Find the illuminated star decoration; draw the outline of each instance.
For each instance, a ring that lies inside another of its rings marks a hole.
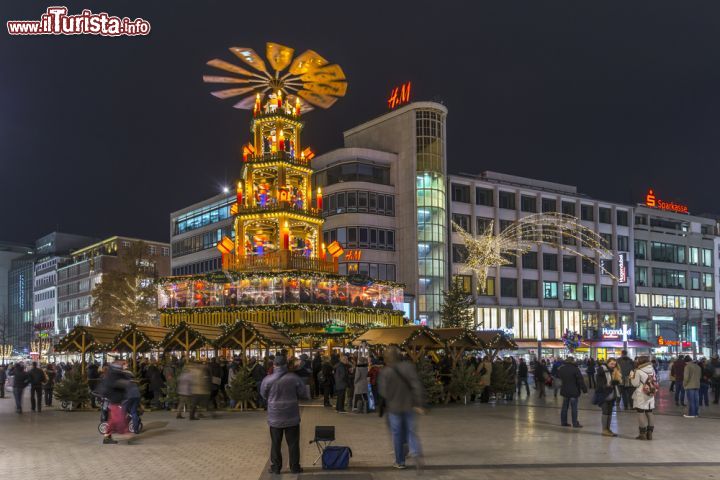
[[[206,63],[210,66],[235,75],[229,76],[204,75],[202,80],[207,83],[222,84],[237,84],[245,86],[214,91],[210,94],[222,99],[237,97],[243,97],[233,105],[235,109],[253,109],[257,97],[261,100],[268,94],[275,94],[282,92],[283,97],[293,104],[299,99],[302,113],[312,110],[313,106],[327,109],[347,93],[347,84],[345,74],[339,65],[330,63],[316,52],[308,50],[293,59],[294,49],[268,41],[266,45],[266,56],[271,68],[270,70],[264,60],[252,48],[238,47],[231,47],[230,51],[244,63],[244,67],[219,59],[213,59]],[[281,73],[289,67],[288,72]]]
[[[549,245],[565,253],[577,256],[598,266],[603,273],[617,281],[617,277],[603,266],[602,260],[609,260],[613,258],[612,251],[606,247],[603,239],[595,232],[579,223],[578,219],[572,216],[554,212],[548,212],[527,216],[515,222],[495,236],[492,221],[484,231],[474,236],[452,221],[453,228],[462,238],[468,252],[466,264],[476,274],[482,292],[485,293],[488,272],[489,268],[512,264],[508,257],[519,257],[531,251],[535,245]]]

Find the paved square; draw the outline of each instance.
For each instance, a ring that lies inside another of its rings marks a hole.
[[[701,419],[685,419],[664,390],[661,395],[655,437],[652,442],[636,441],[637,427],[634,413],[621,412],[613,418],[613,427],[621,436],[614,439],[600,436],[600,409],[589,404],[589,395],[582,398],[580,417],[583,430],[559,427],[560,399],[528,400],[524,397],[511,403],[459,405],[435,408],[420,421],[420,433],[426,457],[425,477],[436,479],[536,479],[540,476],[550,478],[634,479],[719,478],[720,461],[715,444],[720,423],[720,407],[701,408]],[[50,479],[55,480],[76,480],[96,478],[144,478],[163,479],[192,478],[257,480],[274,478],[265,473],[269,452],[269,437],[263,412],[221,412],[218,419],[206,418],[196,422],[175,419],[170,412],[147,412],[143,418],[146,430],[129,444],[103,445],[97,430],[98,412],[65,412],[53,409],[19,415],[14,413],[14,402],[7,398],[0,401],[0,477],[4,480]],[[417,476],[416,470],[396,471],[391,468],[393,458],[385,420],[374,415],[339,414],[316,403],[303,408],[301,439],[303,475],[286,474],[275,478],[302,479],[392,480]],[[336,425],[337,444],[351,446],[354,455],[348,472],[324,472],[312,463],[318,453],[309,443],[315,425]]]

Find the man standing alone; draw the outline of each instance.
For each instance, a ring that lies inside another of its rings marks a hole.
[[[575,362],[573,357],[569,356],[563,364],[557,371],[557,375],[561,382],[561,386],[560,393],[563,398],[563,402],[561,410],[561,426],[571,426],[567,421],[568,406],[572,411],[572,426],[575,428],[583,428],[578,419],[578,397],[583,393],[587,393],[587,388],[581,372]]]
[[[300,420],[299,399],[309,399],[308,392],[303,381],[295,374],[288,371],[287,357],[283,355],[276,355],[273,364],[273,373],[265,378],[261,385],[260,393],[267,403],[268,421],[271,439],[271,462],[270,473],[279,474],[282,468],[281,444],[284,434],[288,447],[291,473],[301,473],[299,440],[300,436]]]
[[[43,392],[43,385],[46,380],[46,376],[43,370],[38,367],[37,362],[33,362],[31,370],[29,371],[29,375],[31,390],[31,411],[41,413],[42,408]]]
[[[686,418],[694,418],[698,417],[699,403],[699,396],[698,396],[702,371],[701,367],[688,356],[684,358],[685,364],[683,375],[683,383],[682,385],[687,397],[688,405],[688,413],[683,416]]]

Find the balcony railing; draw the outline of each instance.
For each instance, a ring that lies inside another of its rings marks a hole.
[[[272,212],[305,213],[320,218],[321,218],[321,211],[316,208],[307,207],[297,208],[294,203],[286,202],[276,202],[278,203],[266,204],[265,206],[257,205],[243,205],[239,206],[238,211],[239,214],[251,213]]]
[[[296,155],[292,155],[288,152],[282,151],[277,152],[252,155],[248,156],[248,162],[253,163],[268,162],[285,161],[297,165],[306,167],[310,167],[310,160],[302,158]]]
[[[301,253],[282,250],[281,251],[269,252],[262,255],[248,255],[239,257],[232,255],[225,255],[223,268],[227,270],[242,271],[264,271],[287,270],[298,270],[328,273],[337,273],[338,269],[338,264],[334,261],[311,257],[309,258]]]

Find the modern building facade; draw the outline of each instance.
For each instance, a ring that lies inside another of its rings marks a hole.
[[[413,102],[344,132],[344,148],[320,156],[312,161],[316,171],[315,182],[324,192],[323,208],[326,221],[324,228],[325,243],[335,240],[345,244],[350,255],[340,259],[343,271],[356,271],[401,282],[405,285],[406,307],[409,319],[433,326],[438,323],[442,294],[448,284],[447,267],[446,157],[446,106],[432,102]]]
[[[123,268],[123,257],[129,253],[133,244],[144,242],[147,249],[147,268],[152,269],[157,276],[166,276],[170,274],[170,245],[166,243],[114,236],[73,252],[69,262],[57,269],[57,301],[58,321],[57,330],[59,334],[65,334],[77,325],[89,325],[98,323],[101,319],[94,319],[91,311],[92,303],[92,290],[102,279],[103,274]]]
[[[53,337],[58,335],[57,300],[57,269],[69,260],[71,251],[78,249],[96,242],[96,238],[58,232],[53,232],[42,237],[36,241],[36,259],[34,267],[33,292],[34,330],[38,335]]]
[[[234,239],[233,218],[230,212],[230,207],[236,200],[235,196],[223,193],[170,214],[171,273],[175,275],[201,274],[222,269],[221,255],[215,246],[225,235]]]
[[[620,329],[623,324],[633,328],[633,272],[627,267],[633,264],[633,207],[593,199],[577,192],[577,187],[486,171],[479,175],[450,175],[448,183],[450,218],[467,231],[477,236],[491,227],[496,235],[514,222],[528,215],[545,212],[559,212],[579,218],[582,225],[600,234],[606,247],[612,250],[616,261],[604,261],[597,256],[594,263],[576,255],[563,254],[563,249],[541,244],[519,259],[508,257],[512,264],[491,269],[484,290],[465,264],[467,252],[458,233],[449,231],[449,252],[452,274],[476,300],[476,326],[481,329],[506,330],[525,348],[536,348],[539,338],[547,349],[563,348],[561,337],[566,330],[581,333],[601,357],[607,345],[603,343],[603,332]],[[574,246],[575,238],[562,238],[563,242]],[[613,276],[607,275],[605,271],[613,272]]]
[[[12,242],[0,242],[0,345],[9,340],[9,273],[12,267],[12,261],[17,258],[33,253],[33,249],[32,245]]]
[[[645,204],[638,205],[635,210],[634,234],[635,282],[636,287],[635,308],[639,334],[653,342],[659,351],[673,353],[681,351],[709,356],[716,349],[717,329],[716,312],[718,271],[717,266],[717,223],[715,219],[691,215],[679,211],[687,212],[687,207],[676,205],[675,211],[662,209],[667,203],[657,199],[651,191]]]
[[[34,265],[36,257],[34,253],[27,253],[10,261],[11,266],[7,276],[8,282],[8,332],[9,344],[13,346],[13,351],[20,354],[28,354],[33,337],[33,287]]]

